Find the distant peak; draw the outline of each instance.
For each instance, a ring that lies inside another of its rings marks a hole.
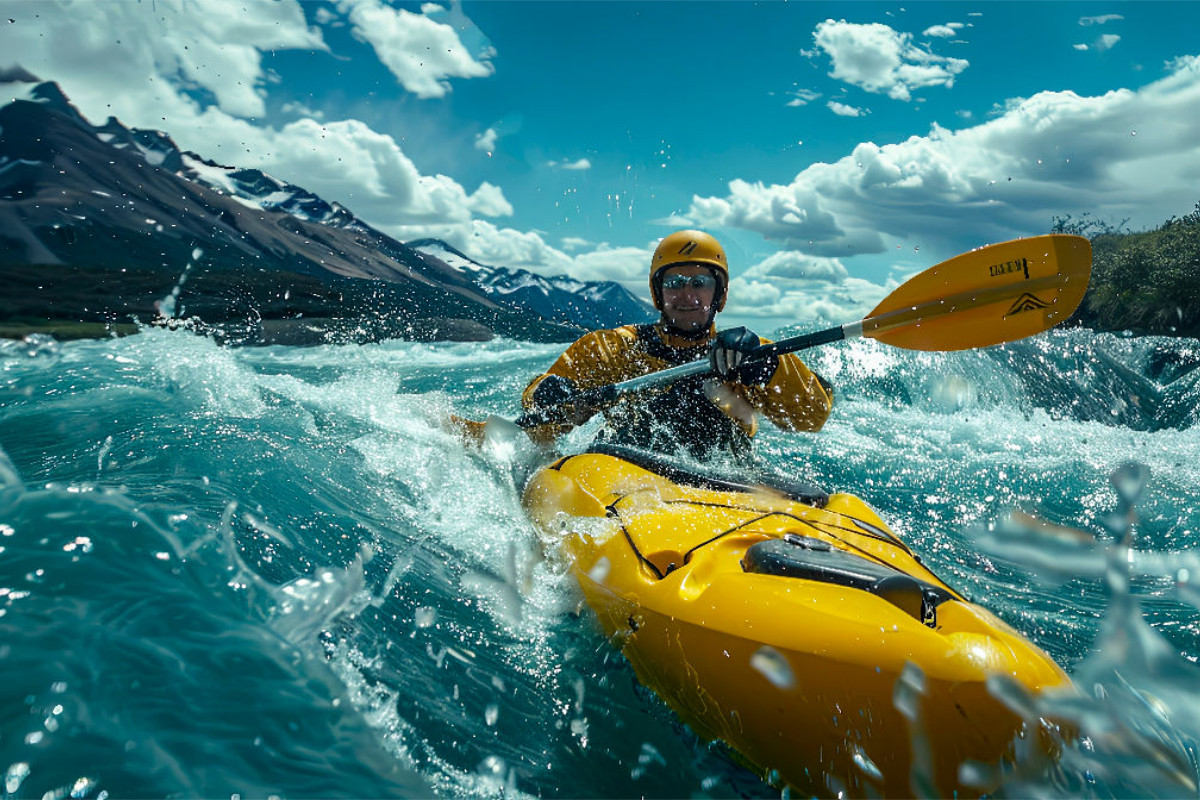
[[[30,92],[31,97],[36,100],[57,107],[64,107],[75,111],[69,100],[58,84],[52,81],[39,82]]]
[[[14,64],[6,67],[0,66],[0,83],[43,83],[42,79],[34,75],[19,64]]]
[[[50,81],[37,82],[25,81],[8,81],[10,89],[5,98],[11,103],[22,102],[34,103],[67,116],[78,123],[90,127],[90,125],[82,115],[71,103],[57,83]],[[28,75],[23,69],[18,67],[21,72]]]
[[[428,248],[440,248],[459,257],[469,260],[473,260],[456,248],[443,240],[436,238],[424,238],[415,240],[406,243],[408,247],[415,249]]]

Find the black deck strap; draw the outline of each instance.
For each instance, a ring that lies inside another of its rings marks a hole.
[[[634,539],[621,517],[617,505],[628,496],[620,495],[610,504],[606,508],[609,517],[618,520],[622,534],[639,562],[653,573],[657,580],[661,580],[665,575],[660,569],[643,554]]]
[[[936,626],[936,608],[943,602],[957,598],[945,589],[916,578],[888,565],[833,547],[827,541],[795,534],[787,534],[782,538],[765,540],[751,546],[742,561],[742,568],[749,573],[773,575],[830,583],[869,592],[883,598],[930,627]]]
[[[594,441],[587,452],[619,458],[674,482],[691,487],[720,491],[750,493],[766,488],[782,493],[788,498],[804,504],[820,508],[827,503],[829,495],[821,488],[799,481],[793,481],[780,476],[747,476],[744,481],[732,480],[705,475],[671,458],[624,445]]]

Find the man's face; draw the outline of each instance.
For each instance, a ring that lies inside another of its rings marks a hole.
[[[669,267],[662,275],[662,307],[663,313],[670,325],[684,333],[694,333],[706,328],[710,321],[710,313],[716,293],[716,281],[712,270],[705,266],[692,264]]]

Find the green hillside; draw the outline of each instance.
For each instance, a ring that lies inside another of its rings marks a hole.
[[[1094,262],[1091,284],[1075,322],[1099,330],[1200,338],[1200,202],[1193,211],[1182,217],[1172,217],[1153,230],[1134,233],[1120,231],[1121,226],[1102,222],[1088,215],[1056,218],[1052,232],[1071,233],[1087,236],[1093,244]]]

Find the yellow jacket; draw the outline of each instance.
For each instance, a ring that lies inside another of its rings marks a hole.
[[[784,430],[819,431],[832,409],[832,390],[794,354],[781,355],[778,367],[766,385],[747,385],[697,377],[684,379],[662,389],[651,389],[626,397],[604,412],[607,422],[604,438],[659,450],[683,447],[699,458],[713,450],[731,450],[736,456],[748,451],[749,439],[756,433],[759,414]],[[530,383],[521,398],[526,409],[533,408],[532,396],[538,385],[551,374],[572,380],[580,390],[594,389],[706,357],[716,328],[711,329],[708,338],[699,342],[670,335],[662,325],[629,325],[587,334],[568,347],[547,372]],[[575,427],[569,422],[546,424],[532,433],[542,441],[553,439]]]

